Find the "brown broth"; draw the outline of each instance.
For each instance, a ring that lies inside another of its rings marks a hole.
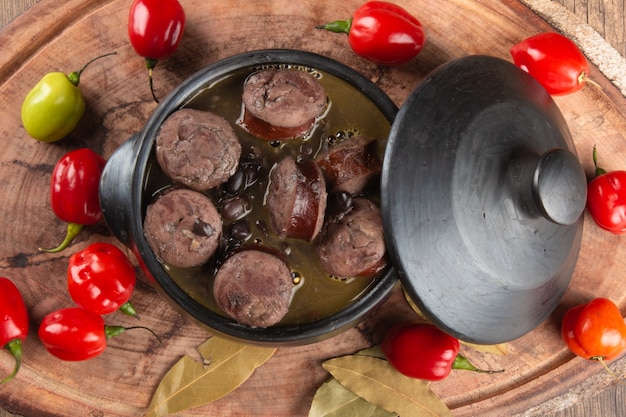
[[[273,233],[264,200],[270,170],[273,165],[287,155],[298,156],[303,142],[317,153],[323,142],[338,135],[362,134],[379,142],[379,156],[382,162],[386,141],[391,125],[377,107],[362,93],[342,80],[324,72],[303,68],[313,74],[323,86],[329,99],[328,111],[309,135],[276,144],[253,137],[236,124],[241,114],[243,85],[247,76],[263,68],[255,67],[238,71],[202,89],[185,107],[210,111],[228,120],[238,136],[242,145],[242,157],[252,146],[261,151],[265,162],[258,182],[245,191],[252,201],[252,209],[245,217],[249,222],[252,235],[243,245],[256,243],[273,249],[285,256],[294,276],[294,292],[289,311],[279,325],[295,325],[314,321],[338,312],[355,300],[373,284],[379,276],[339,279],[328,276],[320,267],[315,255],[315,242],[307,242],[289,238],[281,240]],[[175,282],[193,298],[218,314],[226,316],[217,305],[212,295],[213,276],[226,252],[222,247],[219,254],[202,267],[183,269],[162,265]],[[144,201],[152,202],[160,192],[175,185],[160,169],[153,151],[148,165]],[[206,193],[221,212],[223,190],[219,187]],[[362,193],[377,204],[380,200],[380,188],[377,184]],[[258,221],[267,225],[265,232],[254,224]],[[231,222],[224,220],[224,231],[227,231]]]

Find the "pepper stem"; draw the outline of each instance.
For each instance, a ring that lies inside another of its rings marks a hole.
[[[603,87],[593,80],[589,78],[588,79],[588,75],[585,71],[581,71],[577,78],[577,83],[580,84],[588,83],[595,87],[601,92],[603,91]]]
[[[486,373],[490,374],[504,372],[504,370],[486,370],[480,369],[471,364],[470,361],[463,356],[458,354],[453,362],[452,369],[461,370],[466,370],[481,373]]]
[[[134,306],[131,302],[127,302],[125,303],[119,307],[119,310],[126,315],[134,317],[138,319],[140,318]]]
[[[621,384],[626,385],[626,382],[617,375],[614,371],[609,368],[605,360],[604,356],[593,356],[595,357],[590,357],[589,360],[593,360],[601,363],[602,365],[612,378],[616,381]]]
[[[73,85],[78,86],[80,82],[80,77],[82,73],[87,67],[89,65],[95,61],[101,58],[108,56],[117,54],[117,52],[112,52],[105,54],[94,58],[87,62],[80,70],[72,72],[68,74],[68,78]]]
[[[113,326],[109,325],[105,325],[105,333],[107,340],[111,338],[119,335],[124,332],[128,330],[139,329],[143,329],[148,331],[156,337],[160,344],[162,344],[160,337],[152,330],[148,328],[143,326],[139,326],[127,327],[113,325]]]
[[[595,145],[594,144],[593,151],[593,160],[595,169],[595,173],[596,177],[602,175],[606,174],[606,170],[600,167],[598,167],[597,160],[597,150]]]
[[[146,68],[148,69],[149,81],[150,90],[153,98],[154,99],[156,103],[160,103],[156,96],[153,85],[153,70],[156,66],[159,60],[150,58],[146,58],[145,60],[146,64]]]
[[[17,374],[19,370],[21,365],[22,351],[22,343],[21,339],[15,339],[5,344],[4,348],[8,350],[15,359],[15,367],[12,373],[1,381],[0,380],[0,385],[1,385],[11,380]]]
[[[47,249],[43,248],[39,248],[40,251],[45,252],[52,253],[56,253],[61,251],[69,246],[77,235],[79,234],[82,229],[83,225],[75,223],[69,222],[67,228],[67,232],[66,236],[64,240],[60,245],[55,248]]]
[[[317,29],[322,29],[336,33],[342,33],[349,34],[351,26],[352,20],[351,18],[347,20],[339,20],[328,23],[323,25],[318,25],[314,27]]]

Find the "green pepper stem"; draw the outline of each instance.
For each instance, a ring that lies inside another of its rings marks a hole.
[[[22,343],[21,339],[15,339],[5,344],[4,348],[8,350],[15,359],[15,366],[13,372],[8,376],[1,381],[0,380],[0,385],[1,385],[11,380],[17,374],[19,370],[21,365],[22,351]]]
[[[352,20],[351,18],[347,20],[339,20],[322,25],[315,26],[316,29],[322,29],[336,33],[342,33],[349,34],[351,26]]]
[[[105,54],[94,58],[87,62],[80,70],[72,72],[69,74],[67,76],[69,80],[73,85],[78,86],[80,82],[80,77],[82,73],[90,64],[99,59],[108,56],[117,54],[117,52],[111,52],[106,54]]]
[[[77,235],[79,234],[82,229],[83,225],[69,222],[67,228],[67,233],[65,238],[63,242],[58,246],[54,248],[48,249],[43,248],[39,248],[40,251],[45,252],[52,253],[56,253],[61,251],[69,246]]]
[[[596,177],[602,175],[606,174],[606,170],[600,167],[598,167],[597,160],[597,150],[595,144],[593,147],[593,160],[595,169],[595,173]]]
[[[143,329],[148,331],[157,338],[160,344],[163,344],[160,338],[154,331],[149,328],[142,326],[125,327],[121,326],[113,325],[105,325],[105,333],[107,340],[111,338],[119,335],[124,332],[128,330],[139,329]]]
[[[146,64],[146,68],[148,69],[149,81],[149,85],[152,96],[156,103],[160,103],[156,96],[153,85],[153,70],[156,66],[159,60],[150,58],[146,58],[145,60]]]
[[[482,373],[488,373],[490,374],[504,372],[504,370],[486,370],[480,369],[471,364],[470,361],[463,356],[458,354],[453,362],[452,369],[461,370],[465,370]]]
[[[140,318],[134,306],[131,302],[127,302],[121,306],[120,305],[119,310],[126,315],[134,317],[138,319]]]

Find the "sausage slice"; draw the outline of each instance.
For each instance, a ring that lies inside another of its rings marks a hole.
[[[253,249],[247,249],[236,253],[227,259],[218,270],[214,280],[213,293],[218,304],[222,310],[239,323],[254,327],[267,327],[278,323],[288,311],[293,287],[291,272],[287,265],[279,258],[265,251]]]
[[[308,73],[303,71],[290,69],[268,69],[251,74],[244,83],[243,100],[243,115],[240,124],[243,129],[260,138],[268,140],[286,140],[304,135],[312,129],[317,118],[322,115],[326,107],[327,99],[324,89],[314,77]]]
[[[227,120],[210,112],[191,109],[181,109],[169,116],[161,127],[156,140],[156,157],[161,168],[170,178],[195,190],[202,191],[215,187],[227,181],[236,172],[241,154],[241,145],[234,131]]]
[[[385,256],[386,248],[384,238],[381,213],[379,208],[365,197],[353,198],[353,206],[347,213],[339,215],[328,220],[324,227],[317,250],[318,258],[322,267],[328,274],[339,277],[365,276],[379,272],[387,265]]]
[[[217,250],[222,232],[222,220],[217,210],[209,198],[201,193],[188,189],[176,189],[162,195],[152,204],[147,207],[146,215],[144,221],[144,234],[148,243],[156,255],[166,263],[180,268],[197,266],[206,262]]]
[[[363,190],[369,181],[379,173],[382,168],[382,164],[376,152],[377,141],[368,138],[364,136],[358,136],[356,137],[349,137],[329,146],[327,151],[321,154],[316,158],[316,162],[320,167],[324,175],[328,186],[331,191],[345,191],[351,194],[356,194]]]
[[[271,225],[279,237],[283,238],[288,237],[311,241],[315,238],[322,228],[327,201],[326,185],[320,169],[312,160],[307,160],[297,163],[293,157],[289,156],[279,162],[270,173],[270,180],[267,193],[266,205],[270,215]]]

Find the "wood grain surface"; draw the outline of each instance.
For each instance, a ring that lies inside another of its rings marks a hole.
[[[592,27],[612,45],[622,56],[626,56],[626,34],[625,0],[553,0],[562,5],[584,22],[589,24]]]
[[[0,28],[5,26],[8,24],[16,17],[38,2],[40,0],[0,0]]]
[[[0,180],[4,197],[0,201],[0,273],[13,279],[23,293],[31,315],[31,330],[25,345],[23,368],[13,382],[0,387],[0,404],[5,412],[26,416],[140,416],[162,376],[183,354],[189,354],[210,335],[185,319],[159,297],[141,276],[133,301],[142,314],[142,323],[164,337],[162,345],[140,332],[113,339],[104,354],[88,362],[64,363],[50,356],[36,338],[36,327],[46,312],[71,304],[64,285],[68,255],[97,240],[117,243],[103,223],[87,229],[67,252],[54,255],[38,253],[37,247],[55,244],[66,228],[51,213],[47,195],[51,170],[60,156],[70,149],[87,146],[107,157],[133,133],[139,131],[155,107],[145,87],[146,75],[143,61],[134,54],[126,38],[125,24],[130,0],[43,0],[0,32],[0,132],[4,145],[0,150]],[[217,60],[247,50],[267,48],[294,48],[324,54],[353,67],[375,81],[399,105],[427,73],[448,60],[468,54],[488,54],[508,59],[508,47],[518,39],[551,27],[516,1],[415,0],[398,2],[419,17],[428,29],[428,44],[418,59],[397,69],[382,69],[353,56],[343,36],[313,30],[315,24],[349,16],[361,1],[332,2],[273,0],[264,2],[180,0],[188,14],[187,31],[178,53],[157,67],[155,81],[158,94],[165,94],[195,71]],[[551,317],[531,333],[510,343],[510,354],[502,357],[465,352],[479,367],[507,369],[504,374],[484,375],[459,372],[432,387],[458,416],[620,416],[626,413],[623,391],[607,387],[615,384],[602,368],[573,357],[561,343],[557,329],[566,308],[595,296],[611,297],[626,312],[626,248],[624,238],[601,231],[587,217],[580,259],[568,292]],[[353,352],[379,341],[387,325],[411,313],[398,289],[386,303],[355,328],[326,341],[297,348],[283,348],[234,393],[214,403],[178,415],[244,415],[305,416],[316,388],[328,377],[319,364],[325,359]],[[119,53],[115,59],[103,60],[84,75],[81,84],[89,107],[77,130],[57,144],[42,144],[27,137],[20,123],[19,106],[25,94],[44,73],[56,70],[71,71],[81,67],[86,58],[110,51]],[[626,167],[626,99],[594,68],[591,76],[603,89],[589,87],[574,95],[556,99],[570,127],[581,160],[588,172],[592,172],[591,147],[598,144],[605,169]],[[0,376],[9,373],[14,361],[4,352],[0,356]],[[109,323],[134,324],[134,320],[117,314],[107,318]],[[612,363],[615,372],[626,375],[626,358]]]

